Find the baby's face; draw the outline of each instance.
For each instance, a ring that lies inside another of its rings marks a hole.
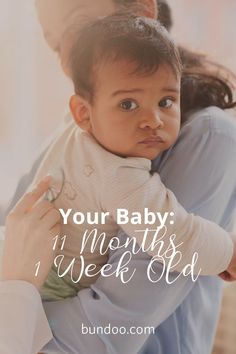
[[[162,152],[170,147],[176,140],[179,132],[180,124],[180,78],[177,78],[170,67],[162,64],[154,74],[143,75],[137,74],[131,74],[135,68],[134,64],[128,63],[124,60],[117,62],[109,62],[101,66],[96,73],[96,85],[94,99],[89,109],[90,121],[90,132],[98,142],[107,150],[117,155],[124,157],[143,157],[151,160],[155,158]]]

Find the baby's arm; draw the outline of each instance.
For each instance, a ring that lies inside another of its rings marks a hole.
[[[173,244],[177,245],[182,244],[178,249],[182,255],[182,257],[178,264],[173,267],[171,270],[182,271],[184,266],[191,263],[194,253],[197,252],[198,258],[194,273],[198,273],[200,267],[202,275],[216,275],[226,270],[232,258],[233,252],[233,245],[230,235],[219,226],[207,220],[195,215],[187,213],[183,207],[178,202],[174,194],[164,186],[157,173],[150,175],[146,160],[138,160],[130,159],[130,165],[126,161],[123,166],[116,168],[115,173],[109,176],[109,184],[113,194],[106,193],[105,208],[111,212],[113,217],[117,220],[117,209],[127,209],[130,216],[132,212],[140,212],[143,220],[144,211],[144,207],[155,213],[160,212],[162,216],[166,212],[174,212],[174,225],[170,224],[170,217],[166,223],[167,233],[163,239],[165,242],[162,252],[168,249],[169,243],[169,236],[175,233],[176,237]],[[140,246],[143,240],[143,233],[137,233],[136,230],[155,229],[161,224],[158,222],[153,225],[148,225],[143,222],[139,225],[135,225],[130,222],[119,226],[130,236],[135,236],[137,242]],[[153,250],[148,250],[148,253],[154,257],[158,251],[158,246]],[[146,245],[151,245],[153,232],[147,239]],[[108,179],[103,187],[107,189]],[[160,237],[163,232],[160,231]]]

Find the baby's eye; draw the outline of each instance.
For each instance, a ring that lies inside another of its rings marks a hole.
[[[167,98],[162,99],[159,103],[159,107],[166,108],[170,108],[172,105],[174,101],[174,99],[169,97]]]
[[[119,105],[122,110],[126,111],[130,111],[134,110],[138,108],[138,104],[135,101],[131,100],[125,100],[121,102],[120,105]]]

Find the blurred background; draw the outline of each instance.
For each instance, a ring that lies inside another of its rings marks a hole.
[[[0,0],[1,9],[0,14],[0,44],[1,48],[0,63],[0,84],[1,99],[0,110],[0,160],[1,164],[0,173],[0,211],[10,198],[21,175],[28,170],[42,145],[62,120],[64,115],[68,110],[68,98],[72,91],[72,87],[69,81],[63,74],[55,54],[50,51],[43,38],[35,13],[33,0]],[[208,53],[211,58],[229,67],[236,73],[236,29],[235,25],[236,13],[236,0],[168,0],[173,12],[174,26],[172,32],[177,42],[199,51]],[[235,284],[226,290],[222,315],[214,354],[236,354],[236,348],[236,294]]]
[[[0,16],[0,43],[1,47],[0,66],[1,93],[0,116],[0,158],[1,164],[0,207],[5,204],[13,192],[15,185],[21,174],[29,168],[41,145],[63,118],[68,106],[67,102],[72,90],[69,80],[64,76],[60,68],[60,64],[56,56],[47,46],[43,38],[35,13],[33,0],[0,0],[1,7]],[[174,26],[172,33],[178,42],[189,46],[194,49],[207,53],[213,58],[230,67],[236,72],[236,42],[234,38],[236,34],[235,24],[236,0],[168,0],[173,10]]]

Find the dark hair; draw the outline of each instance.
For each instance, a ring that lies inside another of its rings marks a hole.
[[[182,122],[186,121],[186,115],[189,111],[203,108],[211,106],[216,106],[222,109],[230,109],[236,107],[236,103],[233,97],[234,82],[236,82],[236,77],[229,69],[208,59],[206,55],[194,52],[186,48],[178,47],[183,65],[183,69],[181,81],[181,108]]]
[[[233,89],[235,89],[236,83],[236,76],[226,67],[208,59],[206,55],[201,54],[179,46],[180,55],[183,66],[183,70],[181,82],[181,110],[182,122],[184,122],[189,111],[203,108],[211,106],[216,106],[222,109],[230,109],[236,107],[236,103],[233,97]],[[156,0],[158,8],[158,19],[167,30],[171,29],[173,24],[171,8],[166,0]],[[130,5],[134,5],[138,0],[114,0],[116,4]]]
[[[81,32],[71,51],[70,66],[70,71],[72,79],[74,83],[76,93],[81,95],[91,101],[94,94],[94,76],[96,76],[96,69],[98,65],[107,60],[114,61],[125,59],[134,63],[136,67],[131,74],[150,74],[156,71],[161,64],[166,64],[170,66],[176,76],[180,75],[182,68],[178,51],[165,28],[155,20],[148,19],[144,17],[139,17],[129,13],[121,13],[108,16],[98,20],[86,26]]]
[[[158,21],[169,31],[171,28],[173,23],[172,18],[172,13],[170,8],[166,0],[156,0],[158,11]],[[121,10],[126,10],[124,11],[130,10],[137,10],[137,13],[142,13],[142,9],[146,9],[148,5],[143,4],[142,2],[138,2],[138,0],[113,0],[114,4]],[[132,5],[132,9],[131,8]]]
[[[158,19],[161,24],[169,31],[170,31],[173,25],[172,14],[172,12],[166,0],[156,0],[158,9]]]
[[[206,55],[195,52],[183,47],[178,47],[183,67],[181,83],[181,120],[184,122],[189,111],[203,108],[211,106],[216,106],[222,109],[228,109],[236,107],[236,103],[233,98],[233,91],[236,81],[236,76],[228,69],[222,65],[208,59]],[[169,31],[173,25],[171,9],[166,0],[156,0],[158,7],[158,19]]]

